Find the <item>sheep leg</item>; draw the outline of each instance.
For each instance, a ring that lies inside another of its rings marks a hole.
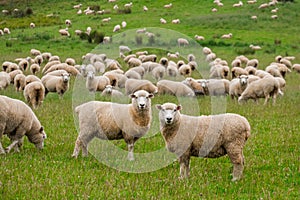
[[[179,157],[180,169],[180,179],[187,178],[189,177],[190,173],[190,157],[186,155],[183,155]]]
[[[265,97],[265,100],[264,105],[266,105],[270,97],[270,95],[268,93]]]
[[[127,143],[128,149],[128,159],[129,161],[133,161],[134,160],[134,156],[133,152],[134,148],[134,142],[129,142],[131,143]]]
[[[3,134],[5,126],[1,125],[0,126],[0,139],[2,139]],[[0,154],[5,154],[5,151],[2,145],[1,140],[0,142]]]
[[[232,181],[236,181],[240,179],[242,177],[244,166],[244,158],[243,154],[242,149],[237,149],[237,146],[233,145],[231,145],[231,147],[226,149],[227,151],[227,153],[230,159],[233,164],[233,176]]]
[[[275,94],[277,93],[273,94],[272,101],[273,99],[273,107],[276,103],[277,94]]]
[[[9,153],[11,150],[13,148],[17,145],[19,141],[18,140],[14,140],[6,149],[6,153]]]
[[[78,137],[75,143],[74,151],[73,152],[72,157],[77,158],[81,148],[82,148],[82,143],[79,137]]]

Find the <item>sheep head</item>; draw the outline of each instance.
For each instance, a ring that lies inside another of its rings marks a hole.
[[[181,111],[182,107],[181,105],[177,105],[172,103],[166,103],[162,105],[158,104],[157,103],[156,107],[159,111],[159,117],[160,123],[166,125],[170,125],[177,121],[178,118],[180,114],[180,109]]]
[[[148,91],[143,90],[139,90],[130,95],[130,96],[132,100],[132,104],[137,108],[137,110],[143,111],[144,110],[149,110],[151,106],[151,98],[155,97],[154,96],[153,94],[146,92]]]

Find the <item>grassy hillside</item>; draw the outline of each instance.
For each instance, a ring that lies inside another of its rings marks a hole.
[[[251,102],[240,105],[228,98],[224,99],[205,97],[197,99],[198,104],[188,105],[183,109],[199,108],[199,114],[212,114],[218,109],[243,115],[249,120],[252,128],[252,135],[246,144],[244,151],[246,161],[243,179],[238,182],[230,182],[232,166],[227,156],[215,159],[191,158],[191,174],[189,180],[179,180],[179,164],[174,162],[157,170],[145,173],[129,173],[111,168],[91,155],[87,158],[80,157],[76,160],[71,157],[77,135],[76,125],[73,114],[74,104],[83,99],[93,98],[83,91],[82,95],[76,96],[79,86],[73,76],[71,80],[71,88],[61,100],[56,94],[49,94],[40,108],[35,113],[45,128],[48,136],[44,150],[39,152],[25,139],[24,146],[20,153],[12,153],[0,156],[1,163],[0,184],[0,199],[180,199],[299,199],[300,175],[300,150],[299,146],[300,118],[300,95],[299,74],[292,72],[287,75],[286,82],[285,95],[278,99],[276,106],[268,105],[262,107],[262,101],[257,105]],[[6,9],[10,11],[16,8],[26,12],[26,8],[32,8],[33,14],[22,17],[0,14],[0,28],[9,27],[12,34],[0,36],[0,64],[4,61],[12,61],[16,58],[30,56],[29,51],[34,48],[60,56],[62,61],[68,57],[76,58],[77,63],[81,63],[83,55],[94,50],[97,45],[81,39],[73,33],[76,29],[85,30],[88,26],[108,36],[113,36],[113,27],[125,20],[128,25],[121,32],[136,28],[159,27],[176,31],[193,38],[195,34],[204,36],[206,40],[197,42],[202,46],[208,46],[221,58],[230,63],[238,55],[243,54],[250,58],[257,58],[260,62],[259,69],[264,69],[278,55],[291,55],[297,57],[292,63],[300,63],[300,22],[299,18],[300,2],[278,4],[278,19],[272,20],[270,11],[276,7],[259,10],[258,5],[266,1],[258,0],[257,4],[249,5],[245,2],[242,8],[232,8],[233,1],[223,0],[224,6],[218,7],[218,12],[212,14],[211,9],[216,6],[212,0],[168,1],[133,0],[133,6],[130,14],[120,14],[113,10],[114,3],[109,3],[105,0],[85,1],[30,0],[16,1],[0,1],[0,10]],[[164,150],[164,142],[159,132],[157,117],[157,112],[153,106],[154,121],[151,130],[151,135],[139,140],[135,146],[135,153],[146,153]],[[100,10],[104,9],[107,13],[103,15],[77,15],[73,5],[83,3],[82,10],[90,6],[100,6]],[[69,29],[71,37],[59,36],[58,29],[65,28],[64,19],[72,19],[72,25]],[[22,93],[17,93],[12,85],[0,94],[24,100]],[[177,102],[176,97],[161,96],[153,98],[152,105],[169,101]],[[262,51],[253,52],[249,50],[249,44],[256,44],[263,47]],[[119,149],[127,149],[124,140],[111,142]],[[143,163],[145,167],[160,165],[161,160],[152,160],[152,162]],[[232,32],[233,38],[229,40],[221,40],[220,35]],[[1,140],[4,147],[10,144],[6,136]],[[173,9],[164,9],[163,5],[173,2]],[[181,19],[181,24],[170,24],[171,19]],[[164,25],[158,23],[161,16],[169,22]],[[116,4],[121,7],[129,1],[118,0]],[[110,23],[103,23],[102,18],[112,17]],[[35,29],[28,28],[31,21],[37,25]],[[258,15],[258,20],[254,21],[249,18],[253,15]],[[150,9],[145,13],[142,8],[145,4]],[[95,99],[104,100],[97,92]],[[153,52],[162,54],[161,50],[153,49]],[[110,148],[102,150],[110,153]],[[168,34],[160,37],[169,38]],[[53,17],[45,17],[51,13]]]

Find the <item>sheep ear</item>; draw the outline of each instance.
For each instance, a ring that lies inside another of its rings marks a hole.
[[[176,111],[177,109],[178,111],[182,109],[182,107],[183,106],[179,105],[176,107]]]
[[[148,96],[149,98],[153,98],[154,96],[151,92]]]
[[[39,132],[43,132],[44,130],[43,126],[42,125],[39,131]]]
[[[136,98],[136,95],[132,94],[128,95],[131,97],[129,98]]]
[[[162,108],[163,107],[159,104],[157,104],[154,106],[158,109],[156,110],[161,110]]]

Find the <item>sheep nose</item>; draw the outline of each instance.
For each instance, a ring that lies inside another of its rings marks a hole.
[[[167,122],[170,123],[172,119],[173,118],[166,118]]]
[[[145,107],[145,104],[140,104],[140,107],[143,108]]]

